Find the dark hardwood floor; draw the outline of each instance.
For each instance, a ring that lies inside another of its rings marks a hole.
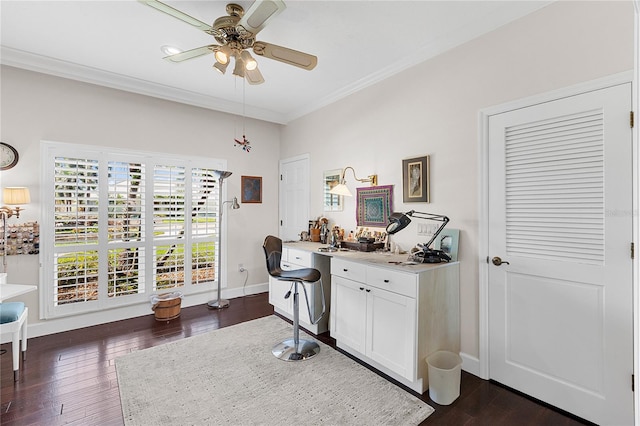
[[[230,308],[218,311],[207,309],[204,305],[182,309],[180,318],[167,322],[157,322],[152,315],[46,336],[29,339],[26,361],[21,369],[19,382],[13,383],[10,343],[1,346],[9,351],[1,356],[1,402],[0,424],[5,425],[43,425],[66,424],[89,425],[119,425],[123,423],[114,359],[129,352],[163,344],[175,340],[273,314],[273,309],[267,300],[267,293],[230,300]],[[583,424],[579,420],[567,416],[498,385],[463,372],[460,397],[451,406],[439,406],[430,400],[427,391],[421,398],[435,408],[435,412],[422,424],[437,425],[573,425]],[[335,348],[335,341],[325,333],[319,339]]]

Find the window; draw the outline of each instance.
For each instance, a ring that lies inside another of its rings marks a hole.
[[[44,282],[48,286],[43,290],[45,318],[97,310],[134,303],[147,302],[151,294],[176,289],[186,294],[211,290],[216,279],[219,198],[216,170],[227,169],[223,160],[174,156],[46,142],[43,146],[43,224],[41,236]]]

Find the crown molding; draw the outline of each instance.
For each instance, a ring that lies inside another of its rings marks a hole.
[[[413,52],[381,69],[366,76],[316,101],[298,109],[294,113],[286,115],[286,121],[288,122],[322,108],[378,83],[417,65],[455,48],[512,22],[522,16],[516,8],[508,10],[489,11],[485,16],[472,22],[456,28],[452,28],[445,34],[422,46],[417,46]],[[547,6],[557,0],[539,0],[527,14],[537,11]]]
[[[125,91],[226,113],[237,115],[243,115],[243,104],[236,102],[232,102],[221,99],[171,87],[102,70],[31,53],[2,46],[0,50],[0,64],[27,70]],[[285,124],[286,120],[283,115],[270,110],[244,105],[244,116],[278,124]]]
[[[382,68],[327,95],[288,112],[277,112],[269,109],[254,107],[231,101],[127,76],[6,47],[0,47],[0,64],[98,85],[231,114],[244,116],[278,124],[285,124],[336,102],[450,50],[471,40],[511,22],[522,15],[516,6],[509,8],[501,8],[489,11],[483,16],[456,28],[452,28],[440,37],[422,46],[417,45],[412,52]],[[551,3],[555,0],[540,0],[526,13],[532,13]]]

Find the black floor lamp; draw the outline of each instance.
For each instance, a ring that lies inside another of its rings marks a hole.
[[[217,290],[217,300],[212,300],[207,303],[207,307],[210,309],[221,309],[229,306],[229,301],[221,298],[221,276],[222,254],[221,239],[223,218],[224,204],[228,203],[232,203],[231,208],[236,209],[240,208],[236,196],[232,200],[228,201],[220,202],[219,210],[218,231],[218,238],[217,255],[218,259],[216,277],[218,281]],[[218,182],[219,180],[219,200],[222,200],[222,188],[224,180],[233,173],[229,171],[216,171],[219,175]]]

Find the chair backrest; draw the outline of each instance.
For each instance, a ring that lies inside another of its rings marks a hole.
[[[282,240],[277,237],[270,235],[265,238],[263,245],[263,249],[265,254],[266,264],[267,269],[269,274],[276,277],[280,275],[282,271],[281,267],[282,247]]]

